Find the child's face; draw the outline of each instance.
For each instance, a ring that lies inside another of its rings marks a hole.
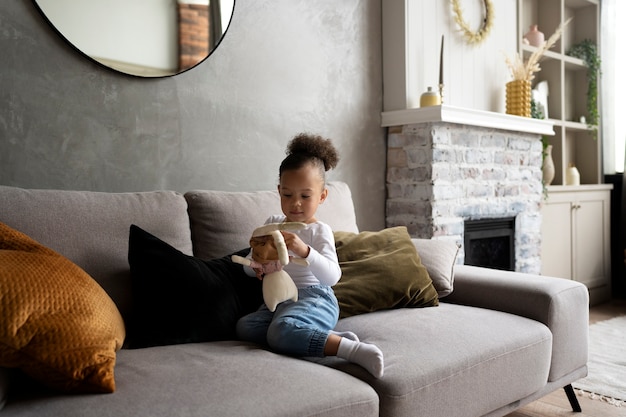
[[[323,182],[320,177],[318,169],[311,164],[307,164],[301,168],[296,170],[289,170],[282,173],[278,189],[281,200],[281,207],[284,214],[289,222],[296,222],[311,223],[316,221],[315,216],[318,207],[326,198],[328,191],[323,186]]]

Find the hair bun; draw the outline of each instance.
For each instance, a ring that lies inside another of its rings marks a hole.
[[[330,139],[326,139],[318,135],[313,135],[305,133],[300,133],[291,140],[287,146],[287,155],[298,154],[309,155],[319,159],[323,162],[325,170],[327,171],[336,167],[339,160],[339,157],[336,149]]]

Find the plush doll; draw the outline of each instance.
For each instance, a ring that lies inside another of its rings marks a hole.
[[[287,272],[281,268],[291,262],[306,266],[309,262],[301,258],[290,258],[281,230],[298,230],[307,226],[303,223],[291,222],[284,223],[272,223],[255,229],[250,240],[250,244],[252,248],[252,259],[245,258],[236,255],[232,255],[232,261],[244,265],[261,270],[262,288],[264,301],[270,311],[274,312],[278,304],[287,300],[297,301],[298,297],[297,287]]]

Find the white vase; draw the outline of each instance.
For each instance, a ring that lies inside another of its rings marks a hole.
[[[543,174],[543,182],[546,187],[551,184],[554,178],[555,174],[555,169],[554,162],[552,156],[552,150],[553,146],[548,144],[544,151],[544,157],[542,170]]]
[[[576,167],[571,163],[570,163],[567,169],[566,174],[566,185],[573,185],[577,186],[580,185],[580,174]]]

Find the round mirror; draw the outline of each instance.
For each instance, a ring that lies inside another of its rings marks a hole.
[[[195,66],[206,58],[217,47],[231,20],[235,0],[84,0],[33,0],[43,15],[58,32],[77,49],[100,64],[123,73],[144,77],[159,77],[177,74]]]

